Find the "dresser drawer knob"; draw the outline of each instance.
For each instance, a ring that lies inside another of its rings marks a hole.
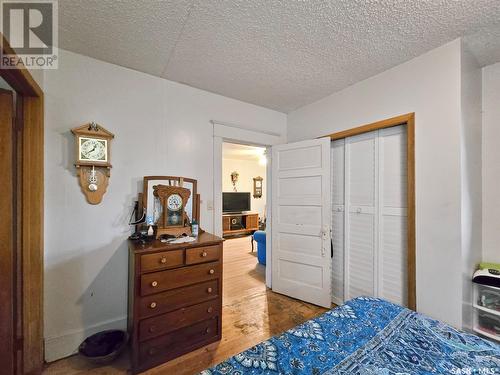
[[[211,328],[207,328],[206,327],[205,334],[209,334],[211,330],[209,329]]]
[[[209,274],[213,275],[215,272],[215,270],[214,269],[210,269],[209,272]]]
[[[211,307],[210,306],[207,310],[208,313],[212,313],[213,312],[213,308]]]
[[[152,302],[150,305],[150,308],[153,309],[157,307],[157,306],[156,302]]]
[[[207,257],[208,253],[207,255],[207,252],[203,251],[201,254],[202,257]]]
[[[155,348],[151,348],[148,350],[148,354],[152,356],[152,355],[156,354],[156,350]]]
[[[158,282],[157,281],[153,281],[151,284],[152,287],[157,287],[158,286]]]
[[[207,289],[207,293],[212,293],[213,289],[210,287],[208,288]]]
[[[151,333],[155,332],[156,328],[155,326],[150,326],[149,331]]]
[[[167,258],[165,257],[163,257],[160,259],[160,263],[164,264],[167,263]]]

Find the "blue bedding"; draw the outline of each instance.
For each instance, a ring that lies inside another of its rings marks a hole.
[[[476,336],[459,331],[445,324],[386,301],[374,298],[359,297],[306,322],[234,356],[210,369],[203,371],[201,375],[306,374],[317,375],[354,374],[468,374],[500,374],[500,345],[482,339]]]

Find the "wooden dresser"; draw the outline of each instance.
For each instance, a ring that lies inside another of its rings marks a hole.
[[[132,373],[138,373],[213,342],[221,340],[222,298],[222,239],[204,231],[195,242],[180,244],[165,244],[157,240],[144,244],[139,241],[129,241],[129,279],[128,328],[131,341]]]

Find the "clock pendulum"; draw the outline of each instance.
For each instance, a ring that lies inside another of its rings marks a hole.
[[[98,182],[96,173],[95,168],[95,166],[92,166],[92,169],[89,174],[88,183],[89,181],[88,189],[91,191],[95,191],[98,189],[97,182]]]

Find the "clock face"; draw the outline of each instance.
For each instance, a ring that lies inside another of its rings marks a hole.
[[[177,211],[181,209],[182,207],[182,197],[178,194],[173,194],[169,196],[167,200],[167,206],[168,210],[173,211]]]
[[[107,162],[107,140],[103,139],[80,137],[79,142],[79,157],[81,161],[88,161]]]

